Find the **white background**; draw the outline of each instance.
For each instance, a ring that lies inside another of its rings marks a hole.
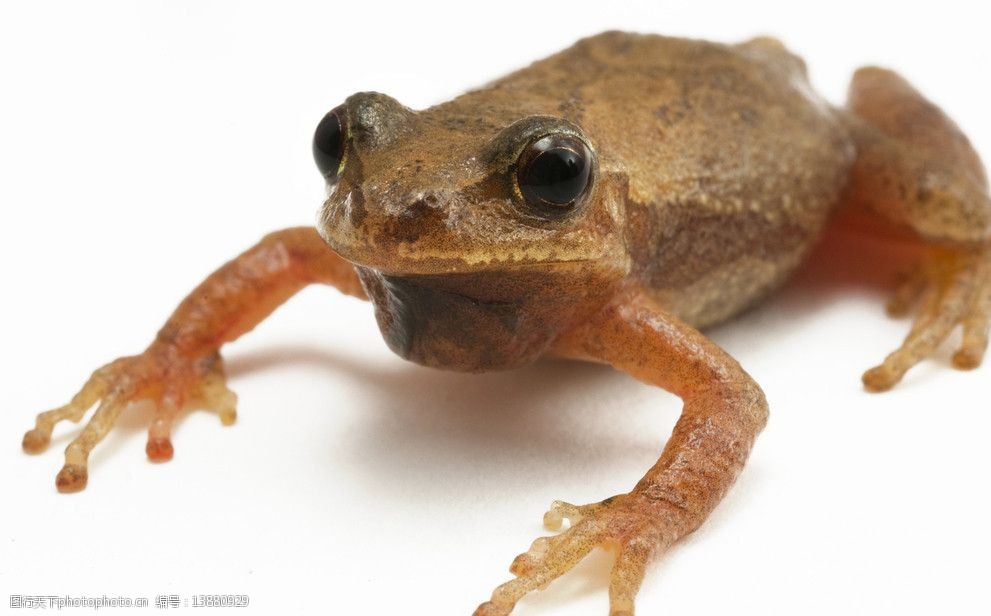
[[[199,2],[6,2],[0,12],[0,265],[3,269],[0,360],[4,397],[0,423],[0,595],[63,595],[250,594],[252,613],[469,614],[507,574],[508,563],[541,532],[540,515],[554,498],[587,503],[629,489],[657,457],[681,407],[677,398],[603,367],[552,361],[517,371],[477,376],[431,371],[394,358],[381,340],[368,305],[325,288],[307,289],[251,334],[226,349],[232,385],[240,395],[239,421],[230,429],[204,411],[187,416],[175,430],[175,460],[156,466],[144,458],[146,412],[133,411],[93,454],[89,488],[77,495],[56,494],[53,479],[74,426],[59,425],[51,449],[36,458],[21,453],[19,441],[37,411],[63,403],[98,364],[142,349],[179,299],[209,271],[272,229],[312,222],[324,190],[309,155],[311,132],[322,114],[356,90],[379,89],[416,108],[436,103],[608,27],[735,41],[764,32],[778,36],[808,61],[816,88],[838,103],[855,66],[876,62],[896,68],[954,116],[984,154],[991,156],[988,15],[973,3],[639,2],[336,3],[260,5]],[[909,326],[882,313],[890,276],[884,247],[854,236],[833,237],[777,299],[710,333],[763,384],[773,416],[737,486],[702,529],[657,563],[641,591],[638,614],[988,614],[988,439],[990,423],[988,368],[965,374],[948,368],[949,346],[883,396],[862,392],[859,374],[895,347]],[[563,580],[521,603],[515,614],[605,615],[609,556],[599,551]]]

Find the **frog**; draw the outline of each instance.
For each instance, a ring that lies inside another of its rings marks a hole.
[[[211,274],[181,302],[144,352],[115,360],[96,370],[67,404],[39,414],[21,444],[29,454],[44,450],[57,423],[91,418],[68,445],[55,485],[60,492],[78,492],[88,484],[87,458],[125,410],[141,400],[153,403],[145,453],[154,462],[173,458],[172,427],[178,415],[200,408],[217,413],[225,426],[235,422],[237,397],[227,384],[220,348],[251,330],[299,290],[318,283],[371,303],[384,340],[397,355],[425,366],[470,372],[515,368],[548,356],[605,364],[682,398],[682,412],[656,463],[630,490],[584,506],[555,500],[542,520],[552,535],[539,537],[510,563],[511,578],[475,609],[475,616],[508,615],[522,598],[565,574],[595,548],[608,547],[616,556],[607,580],[611,616],[631,616],[647,567],[703,523],[737,479],[770,414],[764,392],[740,364],[702,332],[758,304],[792,276],[835,220],[879,239],[895,237],[919,247],[919,260],[894,292],[887,310],[915,318],[902,344],[862,376],[865,389],[877,392],[893,388],[910,368],[931,355],[959,325],[963,334],[951,364],[959,369],[975,369],[984,358],[991,318],[991,204],[984,165],[959,126],[896,72],[871,65],[854,72],[845,104],[831,104],[812,89],[805,62],[772,37],[729,44],[610,30],[448,101],[417,111],[378,91],[354,93],[317,122],[312,153],[328,190],[315,226],[276,230]]]

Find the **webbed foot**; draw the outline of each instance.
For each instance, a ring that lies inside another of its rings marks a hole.
[[[172,458],[171,428],[178,413],[185,408],[196,407],[216,410],[225,426],[233,423],[236,416],[236,395],[227,388],[220,357],[215,355],[195,360],[187,359],[170,346],[154,345],[140,355],[121,358],[97,370],[67,405],[37,415],[35,427],[24,434],[22,446],[27,453],[39,453],[47,447],[55,424],[65,420],[79,422],[90,407],[99,402],[97,409],[83,430],[65,449],[65,464],[56,477],[56,487],[61,492],[75,492],[84,489],[88,480],[87,462],[90,451],[110,432],[124,408],[133,402],[149,400],[155,403],[155,415],[148,432],[146,452],[150,460],[161,463]]]
[[[521,598],[534,590],[542,589],[572,568],[597,546],[617,548],[616,560],[611,572],[609,586],[610,616],[632,616],[634,612],[634,598],[643,579],[648,563],[696,525],[688,512],[668,502],[651,498],[635,492],[610,498],[598,503],[581,506],[555,501],[544,517],[544,526],[550,530],[559,530],[564,519],[569,519],[570,527],[560,535],[536,538],[528,551],[515,558],[509,570],[516,578],[497,587],[489,600],[476,609],[473,616],[507,616]]]
[[[972,253],[968,253],[938,249],[906,277],[887,306],[888,313],[895,317],[908,314],[916,304],[920,305],[909,334],[898,349],[888,355],[881,364],[865,372],[863,376],[864,386],[871,391],[884,391],[894,386],[912,366],[932,354],[958,324],[963,327],[963,342],[953,357],[953,366],[962,369],[973,369],[981,364],[988,342],[988,331],[991,320],[991,250],[986,249]]]

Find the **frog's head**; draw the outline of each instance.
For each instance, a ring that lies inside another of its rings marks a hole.
[[[320,234],[337,253],[354,263],[376,307],[379,323],[390,346],[400,355],[430,365],[471,370],[512,366],[539,354],[583,312],[597,307],[629,268],[623,230],[622,186],[602,176],[594,144],[578,126],[561,117],[528,114],[511,106],[497,109],[489,102],[469,95],[418,113],[379,93],[358,93],[325,116],[316,130],[313,153],[329,187],[319,222]]]

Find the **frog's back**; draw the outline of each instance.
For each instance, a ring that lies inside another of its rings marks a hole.
[[[636,276],[669,309],[699,327],[721,320],[753,303],[783,281],[797,265],[819,233],[842,188],[854,153],[851,141],[829,105],[813,93],[807,82],[804,63],[773,39],[757,39],[736,46],[650,35],[609,32],[580,41],[570,48],[508,76],[456,102],[489,104],[492,108],[560,115],[580,125],[598,152],[601,174],[625,174],[629,186],[626,207],[628,242]]]

